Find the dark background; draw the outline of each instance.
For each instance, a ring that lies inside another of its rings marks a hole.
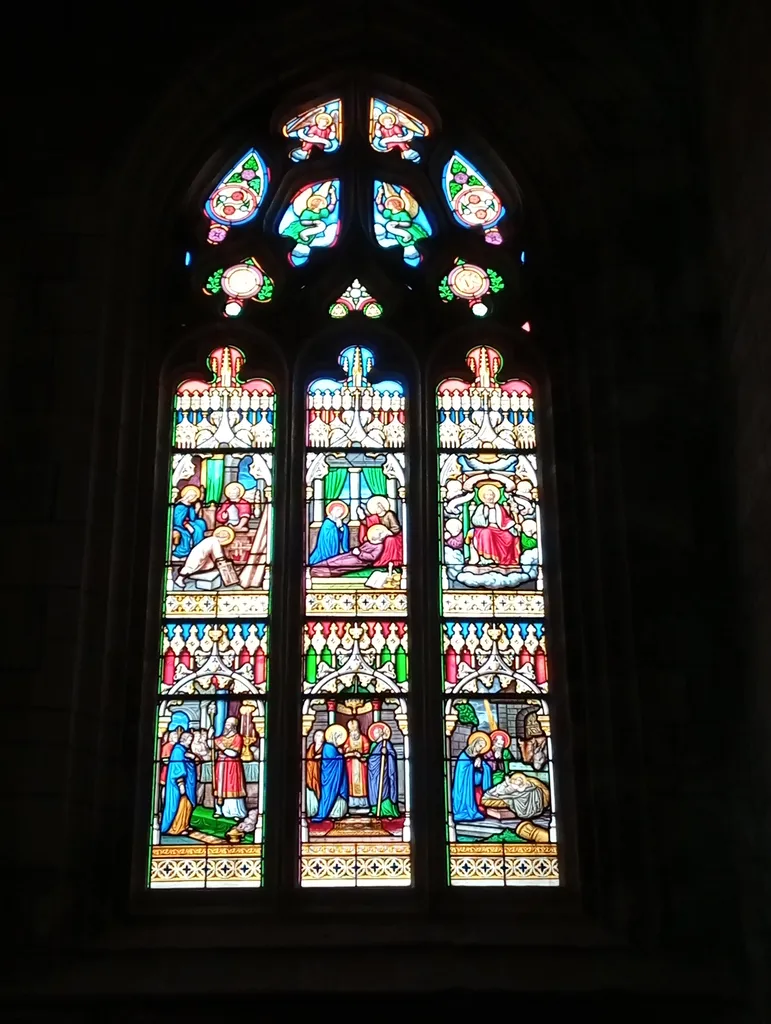
[[[222,6],[19,9],[5,23],[3,356],[5,633],[2,651],[7,748],[4,903],[12,1015],[37,1019],[173,1019],[220,1012],[257,1014],[265,1007],[336,1017],[354,1002],[370,1017],[383,1010],[562,1019],[577,1012],[631,1018],[768,1019],[771,876],[771,628],[771,402],[771,232],[771,34],[766,3],[629,2],[613,4],[554,2],[449,9],[441,4]],[[497,894],[479,895],[471,925],[437,911],[373,955],[360,949],[370,925],[356,930],[358,969],[341,968],[344,929],[331,938],[329,918],[285,922],[243,933],[231,917],[200,918],[179,908],[161,921],[136,916],[127,900],[127,864],[115,844],[133,828],[138,661],[152,476],[156,407],[152,381],[175,322],[165,284],[174,251],[175,212],[184,194],[246,107],[270,113],[276,96],[335,69],[363,65],[408,82],[475,127],[513,171],[524,192],[531,271],[529,299],[550,358],[574,743],[582,887],[579,917],[554,923],[499,912]],[[283,993],[300,990],[307,1002],[288,1002]],[[382,994],[365,1009],[365,991]]]

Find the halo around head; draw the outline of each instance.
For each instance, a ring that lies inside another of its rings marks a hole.
[[[188,485],[183,487],[179,495],[180,499],[189,498],[194,501],[200,500],[202,493],[201,488],[195,485]]]
[[[485,748],[479,753],[487,753],[491,747],[491,739],[490,735],[482,731],[475,731],[470,734],[467,741],[467,745],[469,746],[481,739],[485,741]]]
[[[230,526],[218,526],[213,532],[214,537],[219,540],[222,546],[224,547],[232,543],[235,538],[235,532]]]
[[[381,495],[373,495],[367,500],[366,507],[367,512],[371,514],[376,514],[376,508],[380,503],[384,503],[390,510],[390,503],[388,497]]]
[[[514,492],[515,486],[515,481],[509,477],[490,473],[486,476],[481,474],[469,477],[463,484],[463,490],[469,492],[480,489],[486,486],[492,486],[507,493]]]
[[[384,524],[375,523],[367,530],[367,540],[372,543],[379,543],[384,540],[388,536],[390,536],[390,532]]]
[[[340,500],[334,500],[327,503],[326,510],[327,515],[331,517],[334,511],[342,510],[344,516],[348,514],[348,507],[346,503]]]
[[[384,722],[374,722],[369,727],[367,731],[368,738],[373,742],[377,742],[381,739],[387,740],[391,738],[392,732],[390,726]]]
[[[347,740],[347,731],[344,726],[338,723],[333,723],[326,728],[324,735],[326,741],[336,746],[342,745]]]
[[[480,496],[480,498],[483,491],[491,489],[495,491],[496,497],[499,500],[503,489],[502,484],[494,480],[485,480],[477,484],[477,491]]]
[[[504,747],[507,748],[510,746],[511,741],[511,737],[506,731],[498,729],[493,731],[490,735],[491,745],[493,744],[498,737],[502,737],[504,740]]]
[[[244,486],[238,481],[232,481],[227,483],[223,489],[223,493],[232,501],[237,501],[241,499],[245,492]],[[237,492],[238,496],[237,498],[231,498],[230,495],[235,493]]]

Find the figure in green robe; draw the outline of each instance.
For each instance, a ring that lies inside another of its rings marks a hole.
[[[375,199],[376,214],[374,228],[378,243],[385,248],[397,245],[402,246],[404,261],[411,266],[417,266],[422,258],[416,247],[416,242],[431,235],[431,229],[424,213],[411,193],[404,187],[398,189],[386,182],[378,184]]]
[[[308,186],[297,194],[281,219],[279,226],[279,233],[293,239],[296,244],[288,255],[291,263],[296,266],[304,264],[308,258],[312,247],[330,246],[335,243],[339,228],[339,214],[336,182],[331,180],[317,185]]]

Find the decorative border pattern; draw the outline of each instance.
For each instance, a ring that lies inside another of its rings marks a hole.
[[[247,594],[194,594],[180,593],[167,595],[165,603],[165,616],[171,618],[180,616],[185,617],[195,616],[206,617],[255,617],[266,618],[269,613],[269,593]]]
[[[483,616],[502,616],[511,615],[525,617],[540,617],[544,615],[544,595],[530,592],[519,593],[492,593],[488,592],[456,593],[445,591],[443,599],[443,616],[472,616],[476,618]]]
[[[411,868],[410,845],[406,843],[375,844],[350,842],[337,844],[306,843],[302,845],[301,872],[301,883],[304,887],[321,886],[328,887],[411,886]]]
[[[163,888],[194,888],[255,887],[261,885],[262,873],[262,846],[258,845],[234,847],[227,845],[195,846],[155,846],[152,851],[150,887],[154,889]]]
[[[450,882],[452,886],[475,885],[559,885],[559,873],[556,844],[480,844],[450,843]]]

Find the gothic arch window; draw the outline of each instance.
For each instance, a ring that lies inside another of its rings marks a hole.
[[[438,114],[423,97],[395,98],[375,87],[342,89],[286,108],[198,181],[181,259],[189,288],[185,318],[197,364],[175,373],[170,438],[159,660],[154,680],[153,769],[146,879],[150,889],[526,887],[559,884],[555,777],[550,688],[542,530],[543,467],[538,457],[540,379],[521,300],[520,196],[511,175],[484,145],[444,130]]]

